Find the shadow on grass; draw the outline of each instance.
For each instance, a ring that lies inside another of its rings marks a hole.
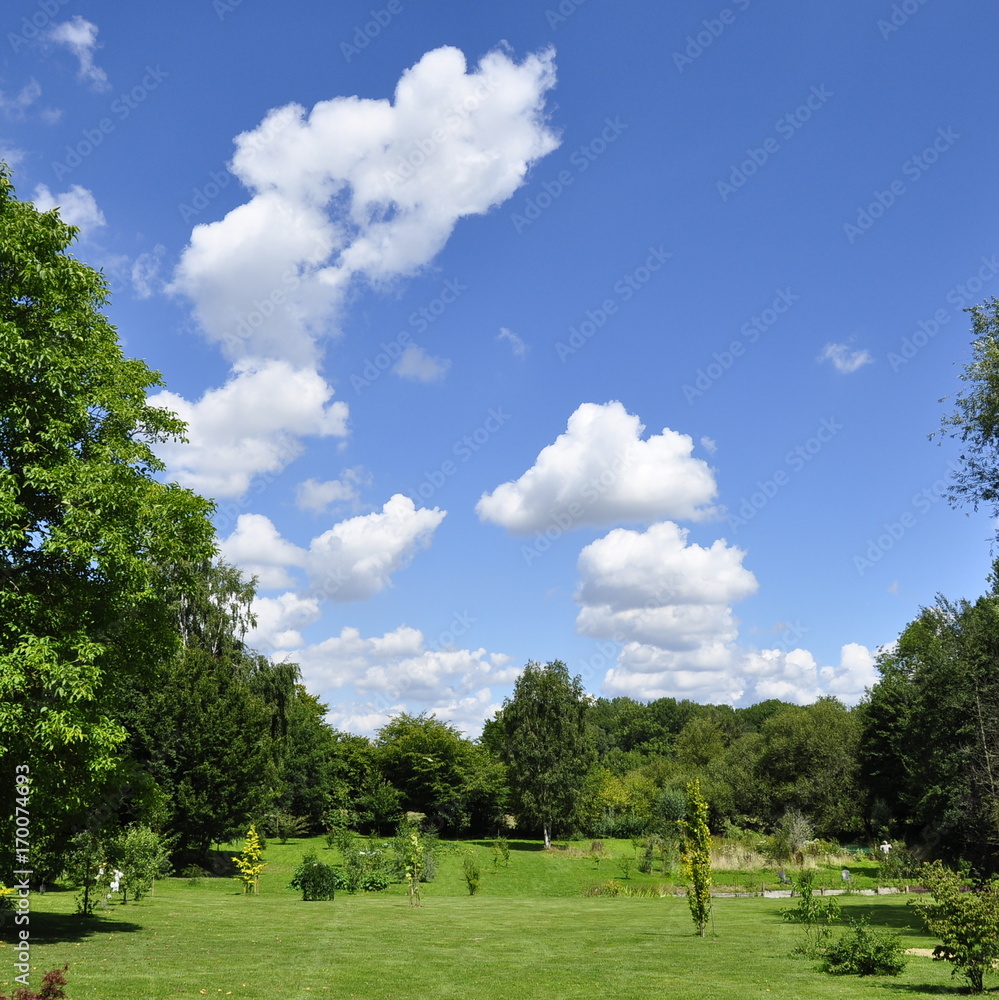
[[[545,850],[543,842],[527,841],[516,841],[510,840],[508,844],[510,851],[529,851],[540,852]],[[494,838],[481,840],[465,841],[481,847],[491,848],[495,842]]]
[[[878,984],[881,988],[918,995],[956,996],[969,995],[967,986],[955,981],[955,985],[927,984],[908,984],[884,981]],[[986,989],[985,995],[989,994],[990,990]]]
[[[873,928],[886,927],[900,931],[909,931],[919,934],[925,933],[922,923],[917,915],[904,903],[888,902],[843,906],[840,911],[840,922],[836,926],[846,927],[846,918],[854,919],[867,918]],[[785,909],[793,910],[798,902],[798,896],[788,900]],[[779,914],[774,913],[772,918],[776,921],[782,920]],[[819,897],[823,898],[837,898],[842,900],[844,897]],[[846,897],[853,899],[858,897]]]
[[[32,944],[52,944],[64,942],[77,942],[101,934],[129,933],[142,930],[141,925],[122,919],[111,919],[101,916],[82,917],[76,914],[48,913],[34,911],[31,915],[30,931]],[[8,927],[13,925],[8,920]]]

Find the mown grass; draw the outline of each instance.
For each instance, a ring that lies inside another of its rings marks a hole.
[[[791,955],[801,930],[779,919],[787,899],[717,899],[710,937],[696,938],[684,898],[583,898],[582,891],[599,880],[620,876],[614,856],[633,851],[630,842],[605,842],[612,857],[600,862],[515,841],[509,868],[494,867],[488,842],[466,844],[444,856],[437,880],[423,887],[423,907],[409,908],[401,884],[377,894],[338,894],[334,902],[303,902],[286,882],[308,846],[331,858],[321,839],[267,847],[260,896],[243,896],[237,882],[224,878],[204,879],[196,886],[178,878],[158,882],[154,897],[124,906],[116,904],[89,921],[74,916],[74,892],[64,891],[32,896],[32,982],[37,985],[44,970],[69,962],[70,1000],[157,1000],[229,996],[254,1000],[280,998],[408,998],[638,1000],[663,996],[693,1000],[724,998],[873,998],[957,993],[961,983],[941,964],[917,957],[898,981],[833,977],[818,972],[814,962]],[[908,947],[932,947],[900,897],[840,897],[845,911],[899,928]],[[461,851],[475,850],[483,873],[480,892],[470,898],[461,871]],[[0,952],[0,982],[13,983],[10,945]],[[631,882],[663,880],[632,871]]]

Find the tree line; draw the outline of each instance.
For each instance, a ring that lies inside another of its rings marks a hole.
[[[68,842],[146,827],[169,839],[176,861],[205,859],[212,844],[241,836],[251,822],[276,836],[341,828],[387,832],[408,812],[450,837],[514,831],[524,836],[639,836],[683,819],[687,784],[699,782],[712,831],[774,831],[788,814],[806,818],[816,838],[905,838],[931,856],[970,860],[983,874],[999,871],[999,569],[987,593],[974,602],[941,599],[918,615],[879,660],[880,680],[856,708],[827,697],[805,706],[773,700],[742,708],[663,698],[648,702],[592,697],[564,663],[527,664],[510,698],[475,740],[435,716],[398,714],[370,738],[339,731],[326,722],[328,707],[304,687],[297,665],[272,662],[246,645],[254,586],[216,558],[210,501],[163,479],[152,445],[184,434],[180,420],[146,401],[160,377],[142,362],[126,358],[103,311],[109,295],[104,277],[69,254],[76,229],[16,198],[8,170],[0,166],[0,783],[0,851],[5,871],[18,867],[18,810],[30,816],[30,850],[38,881],[53,877]],[[999,300],[973,310],[975,358],[965,371],[967,387],[943,427],[965,446],[953,500],[996,505],[999,494]]]

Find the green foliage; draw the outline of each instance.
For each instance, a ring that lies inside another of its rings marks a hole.
[[[504,837],[495,839],[492,846],[494,859],[494,866],[498,868],[499,864],[502,862],[503,866],[507,868],[510,866],[510,857],[511,855],[509,842],[507,838]]]
[[[878,880],[881,885],[894,885],[904,889],[911,885],[916,884],[919,878],[922,866],[903,841],[893,841],[889,843],[891,848],[887,854],[878,849],[875,853],[879,858]]]
[[[0,772],[11,775],[15,764],[28,764],[32,778],[32,834],[39,847],[44,836],[64,838],[117,767],[126,733],[117,716],[130,680],[146,676],[157,662],[177,649],[177,636],[165,590],[168,576],[181,580],[186,559],[208,558],[213,550],[212,504],[186,489],[159,481],[163,468],[151,445],[183,436],[183,424],[174,415],[146,402],[151,390],[163,383],[142,361],[124,358],[115,331],[102,312],[109,300],[104,276],[66,252],[79,231],[61,221],[56,210],[39,214],[33,204],[17,201],[7,168],[0,163],[0,636]],[[6,788],[0,815],[0,850],[9,854],[14,843]]]
[[[504,757],[508,764],[510,781],[524,816],[542,828],[546,848],[550,848],[552,828],[569,821],[594,756],[592,742],[586,726],[587,702],[580,677],[570,678],[567,667],[560,661],[549,662],[543,667],[531,660],[525,667],[515,686],[512,698],[505,701],[501,714],[504,737]]]
[[[263,849],[255,827],[251,826],[247,833],[243,851],[234,861],[239,873],[234,878],[242,883],[244,895],[250,892],[259,893],[259,878],[267,864],[262,861]]]
[[[462,865],[463,876],[465,880],[468,889],[469,895],[475,895],[480,887],[481,875],[481,869],[477,862],[474,852],[470,850],[464,853]]]
[[[822,969],[828,973],[864,976],[898,976],[904,970],[906,963],[905,951],[899,935],[895,931],[871,929],[868,918],[849,919],[850,929],[828,947],[822,959]]]
[[[109,882],[106,860],[107,856],[106,847],[101,838],[93,831],[84,830],[72,837],[63,856],[63,875],[81,890],[76,899],[76,908],[78,915],[86,917],[93,915],[95,907],[101,902],[100,892]]]
[[[169,845],[163,837],[145,826],[131,826],[117,835],[108,842],[108,863],[122,873],[119,882],[123,896],[122,902],[126,904],[129,892],[136,901],[153,890],[154,880],[163,878],[171,872]]]
[[[340,881],[335,870],[319,860],[315,851],[309,851],[303,855],[301,862],[296,868],[289,884],[291,888],[300,889],[304,901],[333,900]]]
[[[25,987],[15,989],[11,996],[10,1000],[63,1000],[66,996],[64,988],[68,984],[64,974],[68,969],[68,965],[60,969],[52,969],[43,976],[40,988],[37,992]],[[0,994],[0,1000],[8,1000],[4,994]]]
[[[812,840],[814,833],[813,828],[807,817],[797,810],[792,809],[785,812],[778,822],[776,830],[765,843],[766,852],[775,860],[781,862],[793,861],[800,865],[804,860],[806,846]]]
[[[942,418],[940,434],[957,438],[962,442],[961,467],[955,474],[949,498],[953,506],[969,504],[976,510],[983,503],[991,506],[994,512],[999,512],[999,300],[993,297],[967,310],[971,314],[974,337],[972,344],[972,359],[965,367],[959,378],[967,385],[955,398],[955,410]]]
[[[685,874],[688,879],[687,898],[693,922],[700,936],[704,938],[712,907],[710,889],[712,880],[711,873],[711,835],[707,824],[708,806],[701,793],[699,781],[695,780],[687,785],[687,816],[681,823],[683,837],[682,858]]]
[[[795,950],[811,958],[816,957],[831,938],[832,926],[839,917],[840,907],[836,896],[823,899],[815,897],[813,885],[814,872],[803,870],[793,877],[793,892],[798,893],[798,901],[795,907],[782,909],[781,916],[783,920],[799,924],[804,928],[805,942]]]
[[[289,839],[303,836],[309,832],[309,824],[306,818],[279,811],[268,814],[265,820],[265,828],[268,835],[277,838],[282,845],[287,844]]]
[[[934,957],[953,963],[953,973],[962,975],[968,979],[971,993],[984,992],[984,974],[993,969],[999,958],[999,879],[974,883],[971,891],[966,891],[967,873],[953,871],[938,861],[924,866],[921,880],[932,895],[932,900],[919,899],[911,901],[914,910],[922,919],[930,932],[938,936],[943,943],[934,948]]]
[[[403,867],[406,881],[410,906],[421,906],[420,886],[425,854],[425,847],[421,839],[418,827],[412,826],[404,838],[402,846]]]

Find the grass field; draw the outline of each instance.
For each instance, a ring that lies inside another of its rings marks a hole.
[[[836,978],[817,971],[815,963],[791,954],[802,931],[779,918],[787,899],[716,899],[712,932],[707,939],[696,938],[684,898],[584,898],[583,889],[621,874],[614,856],[634,856],[629,842],[606,842],[612,857],[598,863],[568,851],[542,852],[536,844],[514,842],[509,868],[494,868],[488,846],[475,846],[483,872],[481,892],[470,898],[462,877],[460,854],[444,855],[437,881],[423,886],[423,907],[409,908],[401,884],[376,894],[339,894],[333,902],[304,902],[286,883],[306,847],[330,858],[322,839],[268,846],[260,895],[247,898],[230,878],[204,879],[196,886],[176,877],[158,882],[153,897],[123,906],[116,903],[90,921],[75,916],[74,891],[32,895],[32,986],[46,969],[67,963],[70,1000],[158,1000],[229,996],[251,1000],[310,997],[407,1000],[411,998],[635,1000],[666,996],[680,1000],[757,997],[771,1000],[959,995],[962,982],[943,964],[915,957],[899,979]],[[907,947],[933,947],[900,897],[843,896],[844,912],[869,914],[873,924],[889,924],[902,932]],[[0,955],[0,982],[13,986],[12,928],[8,922]],[[626,884],[663,881],[662,876],[633,874]]]

